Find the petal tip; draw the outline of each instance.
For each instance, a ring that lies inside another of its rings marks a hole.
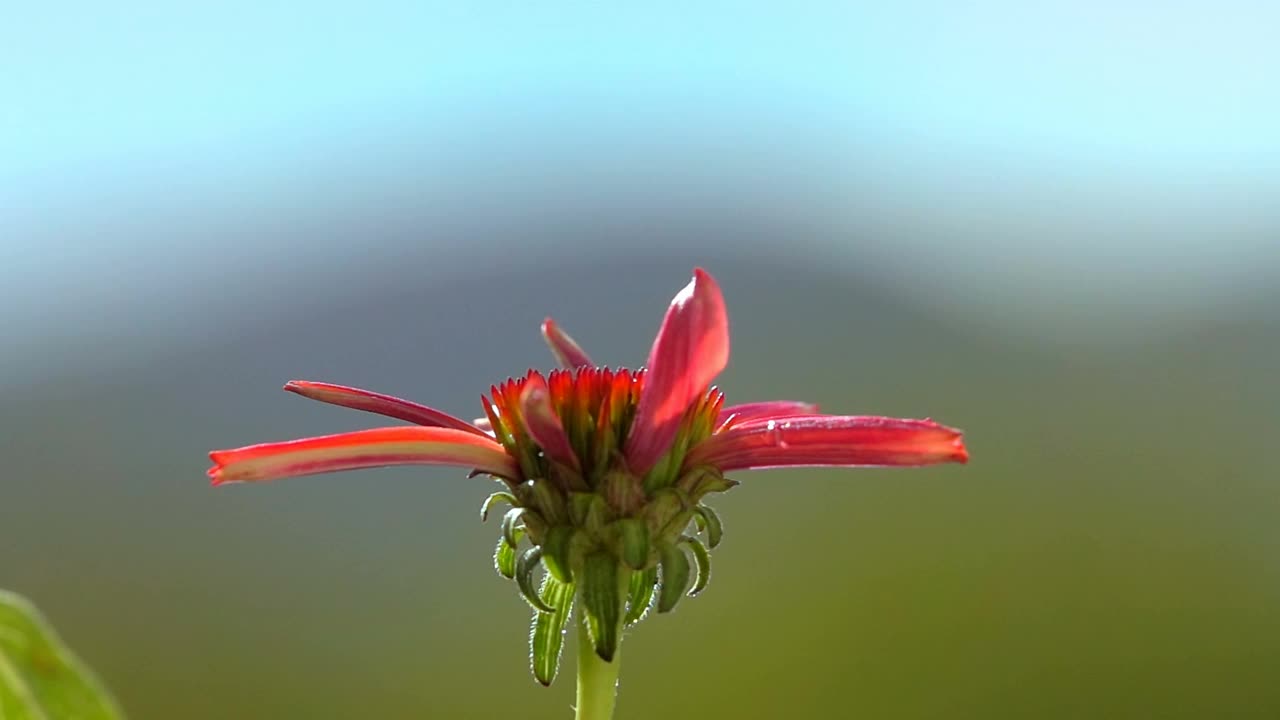
[[[227,451],[223,450],[215,450],[208,453],[209,458],[213,465],[207,469],[205,473],[209,480],[211,486],[216,487],[230,482],[224,476],[225,463],[222,458]]]
[[[549,315],[543,321],[540,327],[541,334],[553,353],[562,366],[570,369],[583,366],[589,366],[593,364],[590,358],[585,352]]]

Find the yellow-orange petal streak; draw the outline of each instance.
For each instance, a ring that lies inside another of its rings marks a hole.
[[[520,477],[517,466],[498,443],[486,436],[451,428],[429,427],[392,427],[367,430],[281,442],[268,443],[209,453],[214,465],[207,472],[214,485],[237,482],[258,482],[290,477],[357,469],[401,465],[445,465],[476,469],[482,472],[513,479]]]
[[[446,427],[479,434],[485,433],[466,421],[430,407],[392,396],[351,387],[327,383],[293,380],[284,385],[284,390],[318,401],[386,416],[425,426]]]

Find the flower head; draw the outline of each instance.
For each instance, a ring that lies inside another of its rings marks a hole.
[[[703,501],[738,484],[724,475],[737,470],[806,466],[917,466],[968,460],[961,432],[928,420],[822,414],[809,402],[771,401],[725,406],[723,393],[711,384],[729,361],[728,319],[721,290],[711,275],[700,269],[669,306],[643,370],[600,368],[551,318],[544,322],[541,332],[564,368],[544,374],[534,370],[494,386],[481,399],[485,417],[473,423],[407,400],[337,385],[293,380],[284,389],[305,397],[395,418],[412,424],[212,452],[209,475],[215,485],[391,465],[432,464],[466,467],[506,484],[482,505],[482,519],[499,503],[509,504],[494,560],[499,574],[514,579],[534,609],[533,672],[545,685],[555,676],[563,627],[576,601],[598,655],[608,661],[616,650],[622,626],[640,621],[655,602],[660,613],[671,610],[682,596],[700,593],[710,576],[710,552],[722,538],[720,519]],[[539,588],[532,577],[540,566],[547,570]]]

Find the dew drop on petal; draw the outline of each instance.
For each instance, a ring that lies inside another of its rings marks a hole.
[[[774,420],[769,420],[766,426],[767,436],[772,444],[781,449],[788,449],[788,444],[783,436],[783,430],[785,426],[789,426],[789,422],[780,424]]]

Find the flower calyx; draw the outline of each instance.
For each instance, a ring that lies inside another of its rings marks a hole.
[[[706,587],[710,569],[709,547],[717,546],[723,536],[718,516],[702,502],[707,495],[736,486],[713,466],[682,467],[688,451],[711,434],[723,396],[713,388],[689,408],[670,450],[643,476],[630,471],[622,451],[644,374],[585,367],[553,372],[546,380],[537,372],[494,388],[484,404],[496,438],[520,464],[524,477],[486,499],[480,511],[483,520],[501,503],[511,507],[503,516],[494,562],[500,575],[514,580],[535,613],[531,642],[533,672],[538,681],[549,685],[556,672],[561,643],[550,640],[570,621],[572,604],[583,614],[596,654],[608,662],[615,656],[623,627],[644,619],[652,605],[668,613],[684,595],[695,595]],[[705,533],[706,545],[695,536]],[[541,582],[534,576],[545,569]]]

